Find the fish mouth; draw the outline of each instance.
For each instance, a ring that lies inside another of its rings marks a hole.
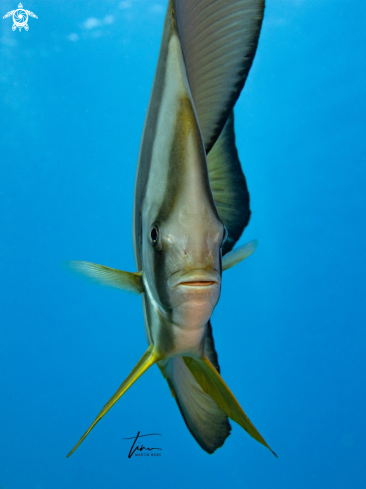
[[[214,270],[209,271],[200,269],[194,270],[181,274],[173,274],[168,281],[170,286],[174,288],[181,287],[207,287],[218,286],[220,282],[220,277],[218,273]]]
[[[218,283],[215,281],[186,281],[176,284],[179,286],[192,286],[197,287],[197,286],[201,287],[205,287],[213,285]]]

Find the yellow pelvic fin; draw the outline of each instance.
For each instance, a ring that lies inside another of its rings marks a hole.
[[[146,370],[159,360],[159,359],[152,345],[151,345],[144,354],[132,371],[112,397],[103,408],[95,420],[79,441],[72,450],[68,453],[67,458],[73,453],[86,437],[94,427],[118,400]]]
[[[265,446],[277,457],[277,456],[265,441],[246,415],[233,394],[220,375],[207,357],[200,359],[196,359],[189,357],[182,358],[197,382],[205,393],[211,396],[218,405],[226,414],[230,418],[236,422],[254,438]]]

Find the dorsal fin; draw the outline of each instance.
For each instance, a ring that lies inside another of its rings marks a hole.
[[[212,149],[207,156],[207,162],[211,187],[216,207],[220,217],[228,231],[228,237],[223,246],[223,255],[231,250],[241,235],[250,218],[249,195],[244,175],[241,166],[235,144],[234,121],[233,111],[229,117],[220,135]]]
[[[243,87],[253,61],[258,42],[263,17],[265,0],[173,0],[175,18],[184,56],[188,77],[206,151],[208,153],[218,137]]]

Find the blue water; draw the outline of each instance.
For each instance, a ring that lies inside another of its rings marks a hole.
[[[221,298],[212,321],[222,374],[256,427],[279,456],[278,460],[236,425],[224,446],[213,455],[206,454],[192,438],[158,369],[154,366],[117,403],[70,458],[64,458],[147,348],[140,298],[93,284],[63,269],[64,260],[86,260],[135,271],[131,236],[133,189],[140,139],[160,44],[165,3],[144,0],[68,2],[28,1],[23,5],[39,17],[29,19],[29,31],[11,31],[12,19],[0,20],[0,415],[0,489],[55,489],[139,487],[160,488],[244,487],[249,488],[360,488],[365,486],[365,339],[365,172],[365,86],[365,2],[354,0],[268,0],[258,51],[248,81],[236,107],[237,144],[251,195],[252,219],[239,243],[258,237],[260,246],[247,261],[225,273]],[[127,457],[131,442],[121,439],[138,433],[160,433],[161,457]],[[18,0],[1,0],[1,16],[15,8]]]

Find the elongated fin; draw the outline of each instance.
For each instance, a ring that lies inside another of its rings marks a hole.
[[[210,182],[215,203],[218,212],[228,231],[228,237],[223,247],[223,255],[231,250],[241,235],[250,218],[249,195],[246,182],[239,159],[235,143],[234,122],[234,116],[232,111],[219,137],[211,150],[207,156],[207,160]]]
[[[258,244],[258,240],[255,239],[231,251],[224,256],[222,260],[222,272],[234,266],[252,254],[255,250]]]
[[[118,400],[146,370],[159,360],[152,345],[150,346],[142,357],[132,371],[112,397],[103,408],[95,420],[79,441],[72,450],[68,453],[67,457],[69,457],[78,447],[94,427]]]
[[[173,0],[176,22],[184,56],[189,81],[204,142],[207,153],[211,149],[222,129],[244,85],[254,58],[258,42],[264,11],[265,0]]]
[[[265,441],[246,415],[233,394],[215,368],[211,363],[207,357],[200,359],[196,359],[189,357],[182,357],[193,376],[204,392],[211,396],[222,410],[227,414],[227,416],[236,422],[255,439],[266,447],[277,457],[277,456]]]
[[[71,261],[67,264],[74,270],[81,273],[103,285],[115,287],[136,294],[141,294],[144,290],[142,275],[142,272],[133,273],[119,270],[105,266],[85,261]]]
[[[230,434],[231,428],[227,416],[210,395],[204,392],[191,373],[185,364],[182,357],[176,357],[169,360],[164,369],[163,373],[167,381],[185,422],[192,435],[203,449],[210,454],[214,452],[217,448],[221,447],[226,439]]]

